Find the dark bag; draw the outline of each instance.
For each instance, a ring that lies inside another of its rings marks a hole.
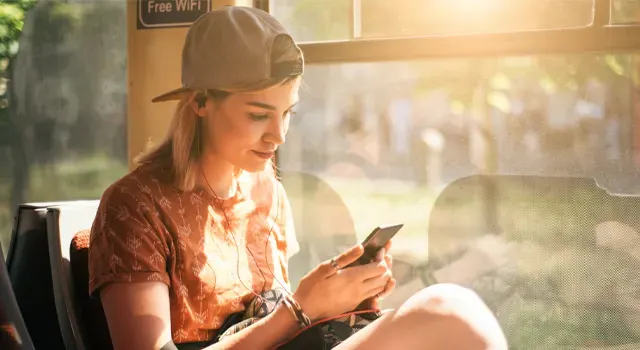
[[[358,310],[327,319],[315,322],[296,333],[290,340],[274,348],[280,350],[294,350],[298,349],[313,350],[327,350],[333,348],[381,316],[379,310]],[[262,293],[252,301],[247,309],[242,313],[232,314],[226,319],[217,336],[216,341],[248,327],[260,319],[274,311],[287,292],[280,288],[276,288]]]

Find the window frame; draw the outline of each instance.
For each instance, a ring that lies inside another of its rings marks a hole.
[[[431,35],[370,39],[355,39],[321,42],[303,42],[299,44],[305,56],[305,63],[310,64],[317,64],[394,61],[442,58],[458,58],[558,54],[589,53],[614,53],[640,50],[640,24],[611,24],[611,0],[594,0],[593,21],[589,26],[540,30],[450,35]],[[270,11],[269,0],[254,0],[254,6],[266,11]],[[354,19],[351,24],[353,37],[359,37],[359,24]],[[357,18],[358,14],[356,9],[361,0],[353,0],[354,8],[351,18]]]
[[[523,31],[451,35],[431,35],[368,39],[356,39],[320,42],[303,42],[298,44],[304,55],[306,64],[316,65],[367,62],[412,61],[430,59],[461,58],[475,58],[544,55],[581,54],[606,54],[640,52],[640,23],[628,24],[611,24],[612,0],[593,0],[593,21],[589,26]],[[352,37],[359,37],[360,27],[355,19],[360,17],[357,8],[363,0],[351,0],[353,5],[351,16]],[[253,6],[270,13],[270,0],[253,0]],[[278,166],[280,150],[276,151],[275,164]],[[280,177],[280,168],[276,167],[276,173]]]

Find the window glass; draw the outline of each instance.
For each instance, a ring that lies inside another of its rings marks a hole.
[[[611,22],[615,24],[636,24],[640,23],[640,1],[636,0],[612,0],[611,7]]]
[[[528,30],[585,26],[591,24],[593,17],[593,0],[486,0],[482,1],[468,0],[406,0],[399,2],[380,0],[355,1],[359,14],[360,21],[356,23],[362,38],[375,38],[421,35],[475,33]],[[324,1],[320,0],[276,0],[271,3],[272,11],[293,33],[297,40],[308,41],[342,40],[351,38],[354,8],[351,0]]]
[[[5,252],[8,246],[16,206],[23,202],[98,199],[109,184],[127,172],[126,114],[126,42],[125,1],[77,2],[61,2],[41,1],[30,4],[26,1],[2,4],[0,15],[5,17],[0,29],[5,31],[2,55],[2,73],[6,78],[2,84],[2,107],[0,111],[0,171],[0,241]],[[29,9],[25,17],[20,4]],[[22,32],[19,41],[15,40],[21,28]]]
[[[640,343],[640,283],[640,222],[637,218],[640,200],[633,197],[614,197],[614,193],[639,194],[640,100],[638,90],[639,55],[518,56],[509,58],[320,65],[307,67],[300,105],[278,159],[282,177],[293,207],[301,253],[294,257],[293,278],[296,284],[303,272],[365,238],[376,225],[405,223],[393,242],[394,269],[398,284],[395,293],[384,301],[384,307],[396,307],[414,292],[435,281],[460,283],[479,292],[497,314],[513,349],[553,349]],[[477,179],[478,174],[495,174],[488,180]]]
[[[291,33],[297,41],[322,41],[346,39],[350,38],[352,29],[351,22],[351,18],[352,0],[334,0],[330,1],[320,0],[307,0],[303,1],[291,0],[270,0],[270,10],[272,14],[278,18]]]

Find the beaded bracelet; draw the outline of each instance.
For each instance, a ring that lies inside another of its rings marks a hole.
[[[311,321],[307,315],[303,313],[301,306],[295,301],[291,295],[286,294],[282,300],[285,305],[291,311],[302,328],[306,327],[310,325]]]

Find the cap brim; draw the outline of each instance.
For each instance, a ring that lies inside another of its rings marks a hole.
[[[184,88],[181,88],[175,89],[163,94],[156,97],[151,100],[153,102],[161,102],[175,100],[179,100],[186,94],[191,90],[187,88],[182,87]]]

